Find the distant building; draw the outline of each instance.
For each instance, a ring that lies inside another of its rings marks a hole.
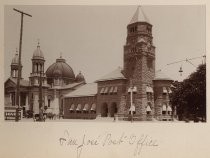
[[[128,118],[132,112],[135,120],[172,120],[172,108],[170,102],[169,95],[171,92],[170,88],[172,80],[160,72],[155,72],[155,46],[153,45],[152,26],[142,10],[139,6],[127,27],[127,34],[126,43],[124,46],[124,63],[123,68],[118,68],[110,73],[97,80],[93,83],[86,84],[84,76],[80,73],[75,77],[73,70],[65,61],[62,57],[58,58],[55,63],[50,66],[45,73],[40,76],[40,71],[44,72],[44,64],[45,60],[39,44],[34,52],[32,59],[32,73],[30,74],[29,81],[21,80],[20,84],[21,86],[21,106],[25,106],[25,110],[32,110],[36,113],[39,113],[39,86],[40,78],[42,78],[43,106],[45,106],[48,112],[51,112],[57,115],[62,114],[66,118],[90,119],[94,119],[97,117],[111,117],[118,116],[124,118]],[[12,59],[11,70],[11,76],[5,83],[5,106],[15,106],[15,92],[17,76],[18,54]]]

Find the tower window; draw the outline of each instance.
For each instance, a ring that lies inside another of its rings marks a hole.
[[[50,107],[50,99],[48,99],[48,107]]]
[[[130,28],[130,33],[136,32],[137,30],[137,26],[133,27]]]
[[[147,59],[147,65],[148,69],[152,69],[153,65],[153,60],[151,59]]]

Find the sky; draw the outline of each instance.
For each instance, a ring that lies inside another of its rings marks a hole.
[[[31,59],[39,39],[41,49],[44,54],[45,60],[45,71],[61,55],[72,68],[76,76],[81,71],[88,83],[93,82],[103,76],[119,67],[123,67],[123,47],[126,41],[127,31],[126,29],[138,6],[87,6],[81,5],[75,6],[71,5],[67,6],[29,6],[26,5],[22,6],[5,6],[4,15],[4,59],[5,81],[10,75],[10,67],[11,61],[15,54],[16,48],[19,48],[20,24],[20,14],[14,11],[13,8],[21,10],[33,16],[31,17],[24,16],[24,22],[22,50],[22,64],[23,66],[22,75],[27,81],[32,69],[32,63]],[[191,73],[195,71],[197,66],[202,63],[202,58],[191,60],[193,65],[186,62],[181,62],[176,64],[168,65],[167,64],[178,61],[196,57],[200,57],[206,54],[205,19],[205,6],[200,5],[188,6],[167,6],[142,6],[143,10],[153,27],[153,42],[156,49],[156,71],[160,70],[172,79],[181,81]],[[180,76],[179,70],[181,66],[184,73]]]

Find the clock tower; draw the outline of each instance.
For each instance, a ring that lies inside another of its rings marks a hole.
[[[128,80],[127,87],[127,91],[131,87],[135,87],[136,91],[133,95],[133,103],[135,107],[135,113],[139,116],[139,120],[146,120],[149,114],[151,117],[154,113],[154,110],[153,85],[152,85],[155,74],[155,48],[153,44],[152,30],[152,26],[143,11],[141,7],[139,6],[136,11],[127,27],[127,34],[126,43],[124,46],[124,75]],[[127,98],[126,109],[129,110],[131,102],[128,92]]]

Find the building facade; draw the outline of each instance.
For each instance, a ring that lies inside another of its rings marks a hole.
[[[40,48],[39,44],[33,54],[32,61],[32,73],[30,74],[29,81],[21,80],[21,105],[25,107],[26,110],[31,110],[35,113],[39,113],[40,109],[41,108],[45,107],[46,112],[49,112],[58,115],[62,114],[66,119],[95,119],[98,117],[118,117],[127,120],[132,116],[135,120],[143,121],[148,120],[172,120],[172,107],[170,103],[169,95],[171,92],[170,88],[172,80],[160,72],[155,72],[155,46],[153,45],[152,26],[141,8],[138,7],[127,27],[127,33],[126,42],[124,46],[124,51],[123,68],[120,67],[92,83],[85,83],[85,77],[80,73],[75,77],[73,70],[65,61],[62,57],[58,58],[44,73],[44,65],[45,61],[44,56]],[[5,83],[5,106],[15,106],[15,87],[17,76],[18,55],[16,54],[12,61],[11,68],[11,76]],[[42,96],[42,104],[40,104],[40,99]],[[40,88],[41,90],[41,97],[40,96]]]

